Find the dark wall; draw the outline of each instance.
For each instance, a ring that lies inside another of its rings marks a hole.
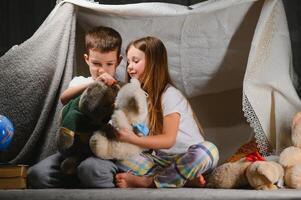
[[[195,4],[206,0],[155,0],[157,1],[151,0],[98,0],[100,1],[94,0],[97,2],[101,2],[103,4],[128,4],[133,3],[150,2],[157,2],[172,3],[176,4],[185,5],[187,6]]]
[[[4,54],[10,47],[16,44],[20,44],[30,37],[41,24],[56,4],[56,0],[0,0],[0,56]],[[301,77],[301,33],[301,0],[283,0],[286,11],[290,33],[293,51],[293,60],[295,69],[299,77]],[[197,3],[204,1],[205,0],[163,0],[159,1],[143,0],[100,0],[104,4],[124,4],[129,3],[152,2],[159,2],[174,3],[188,6]],[[301,87],[298,87],[299,94],[301,94]],[[299,81],[299,85],[301,86],[301,81]]]
[[[301,1],[299,0],[284,0],[284,5],[286,12],[288,23],[290,34],[291,42],[293,53],[293,62],[295,70],[299,78],[298,83],[298,87],[296,88],[299,95],[300,97],[301,95]]]
[[[56,4],[56,0],[0,0],[0,56],[6,52],[10,47],[16,44],[20,44],[30,37],[41,24]]]

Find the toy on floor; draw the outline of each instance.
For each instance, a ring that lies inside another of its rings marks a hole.
[[[228,158],[225,162],[234,162],[240,160],[240,159],[245,157],[250,154],[257,151],[259,152],[259,150],[257,146],[256,139],[253,137],[251,140],[246,143],[245,143],[239,147],[233,155]]]
[[[133,130],[137,134],[141,136],[147,135],[149,131],[145,124],[147,117],[148,112],[147,105],[147,96],[145,92],[141,89],[140,82],[136,79],[131,79],[130,83],[125,84],[119,91],[116,98],[115,104],[115,108],[114,112],[112,116],[112,126],[119,130],[124,129]],[[111,135],[104,131],[99,130],[93,135],[90,140],[90,146],[93,153],[97,156],[103,159],[115,159],[119,160],[128,158],[144,150],[135,145],[118,141],[116,139],[117,135],[115,134]]]
[[[279,159],[279,163],[283,166],[285,170],[285,174],[284,179],[285,185],[291,188],[300,189],[301,187],[301,112],[298,112],[294,117],[292,121],[291,132],[291,141],[292,139],[293,146],[288,147],[281,152]]]
[[[247,169],[246,174],[248,182],[252,188],[259,190],[274,190],[282,187],[283,185],[283,180],[284,172],[283,168],[279,163],[272,161],[254,161]]]
[[[213,188],[221,188],[226,189],[243,187],[248,185],[247,177],[245,176],[245,172],[247,168],[250,164],[251,163],[244,158],[241,158],[240,160],[233,162],[228,162],[223,164],[219,166],[210,174],[207,182],[207,186]]]
[[[283,169],[281,165],[273,161],[265,161],[263,157],[257,152],[254,152],[237,161],[225,163],[216,168],[209,176],[207,186],[209,187],[229,189],[232,188],[239,188],[249,186],[256,189],[271,190],[277,188],[276,184],[282,182],[283,176]]]

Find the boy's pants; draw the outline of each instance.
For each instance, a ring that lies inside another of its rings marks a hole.
[[[57,153],[51,156],[50,156],[29,168],[28,173],[28,184],[30,188],[74,188],[78,187],[99,188],[104,188],[115,187],[114,181],[114,177],[117,172],[117,166],[113,162],[108,160],[104,160],[94,157],[90,157],[81,162],[81,163],[77,168],[77,176],[67,176],[61,173],[60,169],[60,165],[64,157],[59,153]]]

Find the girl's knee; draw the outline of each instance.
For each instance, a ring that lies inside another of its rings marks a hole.
[[[218,148],[213,143],[206,141],[203,142],[195,145],[193,145],[188,149],[188,153],[193,155],[195,158],[195,160],[198,160],[203,163],[210,164],[212,169],[213,168],[216,167],[217,164],[219,159],[219,155]]]

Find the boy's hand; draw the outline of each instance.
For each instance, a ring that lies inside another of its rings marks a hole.
[[[106,85],[110,86],[116,83],[117,82],[111,75],[107,73],[104,73],[102,74],[95,79],[98,80],[103,81]]]

